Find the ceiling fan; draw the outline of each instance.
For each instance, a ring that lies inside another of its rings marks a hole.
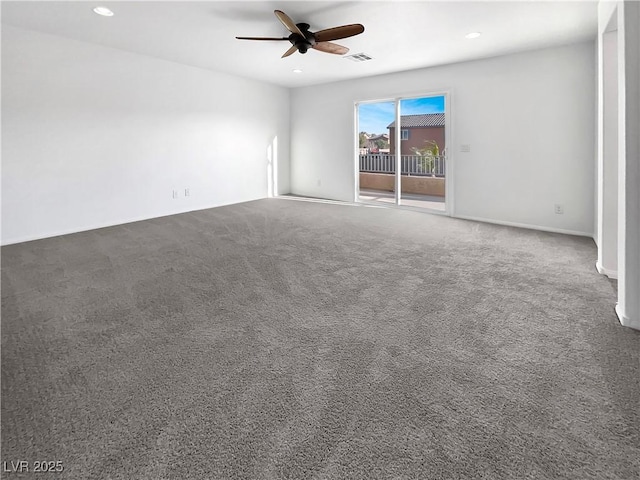
[[[291,33],[288,37],[236,37],[237,39],[248,40],[257,40],[278,41],[287,40],[293,45],[281,56],[283,58],[293,54],[296,50],[302,54],[306,53],[309,48],[328,53],[343,55],[349,51],[348,48],[331,42],[331,41],[358,35],[364,31],[364,26],[360,24],[351,24],[322,30],[314,33],[309,31],[310,24],[304,23],[294,23],[292,19],[286,14],[278,9],[274,11],[276,16]]]

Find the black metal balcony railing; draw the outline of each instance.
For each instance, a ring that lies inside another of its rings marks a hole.
[[[401,155],[401,174],[415,176],[428,176],[445,177],[445,171],[446,157],[442,155],[438,156]],[[360,172],[375,173],[384,173],[391,174],[395,173],[396,166],[395,164],[396,160],[395,155],[383,154],[368,154],[364,155],[360,155]]]

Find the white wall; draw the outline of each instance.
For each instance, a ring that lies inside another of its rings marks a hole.
[[[291,189],[293,193],[349,201],[354,200],[354,102],[448,90],[451,95],[452,130],[449,171],[454,170],[454,215],[575,233],[592,236],[594,227],[595,137],[596,130],[595,107],[596,90],[595,43],[589,42],[579,44],[457,64],[295,89],[291,96]],[[563,204],[565,214],[554,214],[554,204]],[[461,144],[470,144],[469,154],[458,151]]]
[[[260,198],[267,196],[268,146],[278,136],[278,192],[289,193],[289,91],[284,88],[122,51],[7,26],[2,26],[2,243],[5,244]],[[179,190],[179,199],[172,199],[173,189]],[[190,188],[190,196],[185,197],[184,188]]]
[[[598,70],[601,86],[605,87],[610,64],[617,64],[617,86],[615,93],[617,97],[614,102],[606,102],[605,88],[601,88],[598,107],[599,127],[599,157],[598,174],[599,180],[597,218],[599,227],[598,236],[598,268],[601,273],[607,273],[602,267],[602,260],[613,248],[603,239],[617,239],[617,284],[618,300],[615,310],[622,325],[640,330],[640,138],[638,134],[640,130],[640,4],[636,2],[610,1],[599,1],[598,8],[599,55]],[[606,153],[611,150],[610,140],[611,132],[607,135],[607,124],[616,123],[617,144],[615,149],[617,154],[615,183],[607,176]],[[612,204],[612,196],[616,196],[616,211],[612,212],[607,203]],[[617,28],[615,44],[610,43],[611,37],[609,32]],[[610,119],[613,113],[617,114],[617,119]],[[611,215],[616,216],[615,221],[610,220]],[[609,108],[615,103],[615,108]]]
[[[640,2],[617,2],[619,99],[618,108],[619,141],[618,146],[618,299],[616,311],[622,324],[640,330],[640,137],[638,133],[640,129]]]

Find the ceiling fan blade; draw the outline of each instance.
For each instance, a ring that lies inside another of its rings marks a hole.
[[[277,37],[241,37],[237,36],[236,39],[251,40],[272,40],[277,41],[284,40],[288,40],[288,38],[286,37],[281,37],[283,38]]]
[[[281,58],[284,58],[291,55],[292,54],[297,51],[297,47],[294,45],[292,45],[282,56]]]
[[[349,37],[354,36],[360,34],[364,31],[364,26],[360,24],[350,24],[331,28],[319,31],[314,33],[315,38],[317,42],[323,42],[335,40]]]
[[[288,15],[283,12],[279,10],[274,10],[274,13],[277,17],[282,23],[290,32],[298,34],[304,37],[304,35],[297,25],[293,21]]]
[[[338,55],[342,55],[346,54],[349,50],[348,48],[334,43],[328,42],[317,42],[311,47],[314,49],[328,53],[336,54]]]

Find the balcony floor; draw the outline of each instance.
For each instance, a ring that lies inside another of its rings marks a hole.
[[[401,206],[408,206],[440,211],[445,212],[445,201],[443,197],[415,194],[403,194],[401,197]],[[395,205],[395,192],[361,189],[359,193],[359,200],[365,202],[378,202]]]

